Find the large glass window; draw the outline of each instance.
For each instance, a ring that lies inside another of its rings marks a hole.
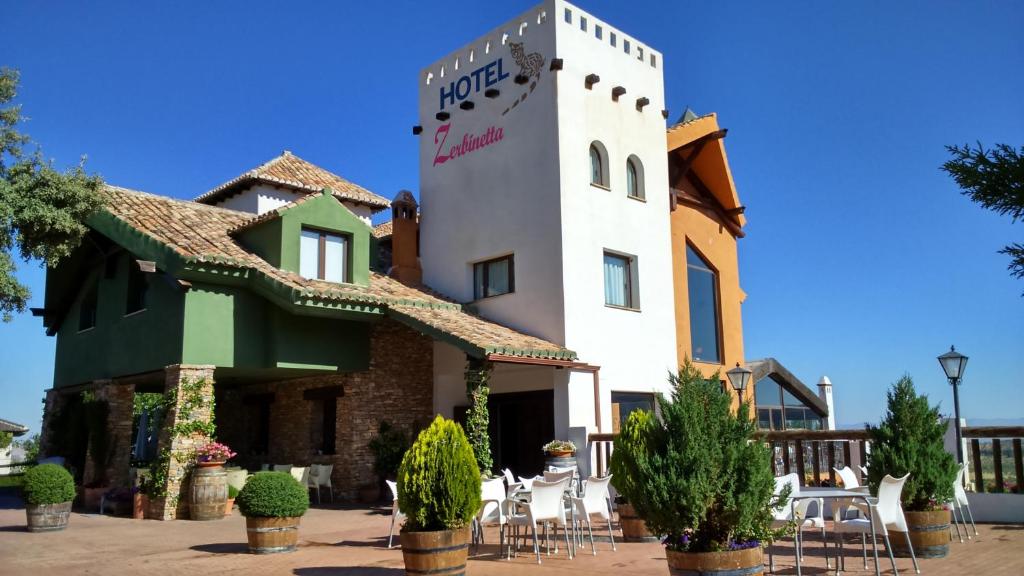
[[[512,254],[495,259],[473,264],[474,282],[474,299],[479,299],[514,292],[514,260]]]
[[[636,410],[641,410],[654,411],[655,402],[653,394],[645,393],[623,392],[613,392],[611,393],[612,413],[612,425],[614,433],[618,433],[622,424],[626,422],[630,414]]]
[[[690,318],[691,348],[693,360],[710,363],[721,363],[721,356],[719,330],[718,280],[716,271],[688,244],[686,249],[688,278],[688,293]]]
[[[638,276],[635,257],[617,253],[605,252],[603,261],[604,275],[604,288],[606,305],[634,309],[639,309],[638,288],[637,284]]]
[[[348,281],[348,238],[342,235],[329,233],[318,230],[304,228],[301,232],[300,245],[300,275],[306,278],[323,280],[340,283]]]
[[[788,390],[770,377],[764,377],[755,384],[755,398],[757,410],[759,428],[779,430],[790,429],[804,429],[817,430],[821,428],[821,419],[815,411],[800,400]]]
[[[134,258],[129,258],[128,263],[128,282],[126,298],[126,305],[125,314],[130,314],[145,310],[148,290],[148,278],[146,273],[142,272],[138,263]]]

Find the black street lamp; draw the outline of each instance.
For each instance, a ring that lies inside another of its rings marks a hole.
[[[727,371],[726,374],[733,388],[738,392],[740,404],[742,404],[745,389],[753,372],[750,369],[743,367],[737,362],[736,367]]]
[[[968,358],[968,357],[961,354],[955,351],[955,347],[952,345],[950,351],[939,356],[938,359],[950,384],[953,388],[954,399],[956,443],[958,463],[964,463],[963,455],[961,421],[958,392],[958,388],[961,382]]]

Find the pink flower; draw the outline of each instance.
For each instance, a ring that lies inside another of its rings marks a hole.
[[[198,462],[224,462],[237,455],[235,452],[230,449],[227,445],[215,442],[211,442],[197,449],[196,454]]]

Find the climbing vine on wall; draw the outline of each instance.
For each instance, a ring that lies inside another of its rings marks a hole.
[[[467,396],[471,404],[467,413],[466,428],[466,433],[475,455],[478,466],[482,474],[490,474],[493,465],[488,428],[489,428],[489,415],[487,405],[489,390],[488,383],[492,366],[489,362],[471,359],[468,364],[465,373]]]

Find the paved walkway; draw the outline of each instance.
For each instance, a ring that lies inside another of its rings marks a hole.
[[[386,510],[346,509],[311,509],[302,521],[300,547],[295,553],[260,556],[246,554],[244,519],[236,514],[214,522],[179,521],[175,522],[141,521],[73,512],[67,531],[47,534],[26,533],[24,509],[7,506],[0,510],[0,575],[141,574],[276,574],[305,576],[348,575],[393,576],[404,574],[401,550],[385,548],[389,519]],[[511,561],[496,558],[497,545],[486,545],[469,560],[468,574],[493,575],[533,573],[552,576],[562,574],[667,574],[665,555],[660,544],[620,544],[614,553],[607,542],[598,542],[598,556],[590,555],[589,547],[570,562],[562,549],[558,556],[545,557],[539,567],[531,554],[522,553]],[[979,526],[981,536],[966,544],[953,543],[951,555],[946,559],[920,561],[925,576],[1024,575],[1024,525],[1008,526]],[[805,574],[833,573],[825,570],[820,540],[808,541]],[[780,544],[776,557],[778,574],[794,574],[792,545]],[[863,570],[858,544],[848,549],[847,574],[874,574]],[[896,560],[901,574],[913,574],[909,560]],[[488,543],[497,541],[497,533],[488,532]],[[892,574],[886,556],[883,571]]]

